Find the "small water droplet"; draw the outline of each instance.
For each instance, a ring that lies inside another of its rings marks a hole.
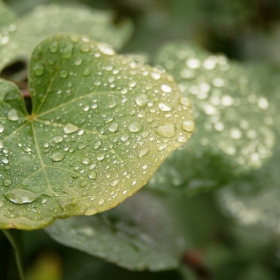
[[[83,188],[88,184],[86,183],[88,182],[84,181],[80,183],[80,187]]]
[[[54,139],[55,142],[58,143],[59,143],[63,141],[63,137],[59,136],[56,136]]]
[[[97,46],[100,51],[104,54],[109,55],[114,55],[115,53],[115,51],[108,45],[104,43],[98,43]]]
[[[69,123],[64,127],[64,131],[66,134],[70,134],[75,132],[79,130],[79,127],[73,124]]]
[[[65,78],[68,77],[68,72],[64,70],[61,70],[59,74],[59,75],[61,78]]]
[[[80,48],[81,52],[87,53],[87,51],[88,53],[90,49],[90,45],[88,44],[82,44]]]
[[[63,52],[63,58],[67,59],[71,57],[72,55],[73,50],[73,46],[69,44],[65,47],[65,48]]]
[[[8,112],[7,117],[8,119],[12,121],[17,121],[19,118],[16,110],[14,109],[12,109]]]
[[[198,59],[194,58],[191,58],[187,60],[186,63],[187,66],[192,69],[196,69],[200,68],[201,64],[201,63]]]
[[[173,137],[175,134],[175,128],[173,124],[167,124],[159,127],[158,128],[156,132],[160,135],[164,137]]]
[[[195,125],[193,121],[192,120],[188,120],[184,122],[183,121],[182,128],[182,129],[188,132],[190,132],[194,131]]]
[[[144,94],[142,94],[140,95],[135,98],[136,104],[140,106],[141,107],[145,107],[147,105],[148,99],[146,95]]]
[[[33,69],[35,76],[39,76],[38,77],[43,75],[44,73],[44,68],[41,64],[37,63],[35,65],[34,63]]]
[[[108,103],[109,108],[114,108],[116,106],[116,102],[112,100],[109,104]]]
[[[128,127],[128,129],[132,132],[138,132],[142,129],[142,125],[140,123],[136,122],[132,122]]]
[[[126,141],[129,139],[129,134],[128,133],[124,133],[121,137],[121,140],[125,142]]]
[[[158,80],[162,77],[161,76],[160,74],[156,72],[152,72],[151,75],[151,76],[154,80]]]
[[[83,164],[87,164],[86,165],[90,163],[92,161],[88,158],[84,158],[82,161]]]
[[[110,132],[114,132],[113,133],[117,131],[119,126],[118,125],[117,123],[113,123],[108,127],[110,128],[108,128]]]
[[[74,63],[76,65],[81,65],[82,61],[83,60],[79,57],[77,57]]]
[[[49,47],[49,49],[52,53],[56,53],[58,50],[58,43],[57,42],[53,42]]]
[[[180,100],[181,104],[190,108],[191,106],[191,100],[190,102],[189,98],[185,97],[182,97]]]
[[[102,205],[104,203],[104,199],[101,198],[98,202],[99,205]]]
[[[97,149],[101,147],[102,143],[101,141],[98,141],[93,145],[94,149]]]
[[[104,159],[105,155],[103,154],[98,154],[97,157],[98,160],[101,161]]]
[[[150,149],[148,148],[144,148],[146,149],[141,150],[138,155],[138,157],[142,158],[143,157],[149,153],[150,151]]]
[[[171,111],[171,106],[169,104],[163,103],[159,103],[158,106],[161,111]]]
[[[1,159],[2,163],[7,164],[9,163],[9,160],[5,157],[4,157]]]
[[[232,130],[231,128],[230,134],[231,138],[236,139],[240,139],[242,136],[242,132],[237,128],[233,128]]]
[[[4,146],[3,142],[1,140],[0,142],[0,148],[1,150]]]
[[[60,152],[55,152],[49,157],[55,162],[57,162],[63,160],[65,157],[65,155]]]
[[[97,177],[97,173],[94,171],[93,171],[89,173],[88,176],[90,179],[96,179]]]
[[[0,132],[1,134],[4,130],[5,129],[3,125],[1,123],[0,126]]]
[[[12,181],[8,179],[6,179],[5,181],[4,179],[4,184],[2,184],[6,187],[10,186],[12,183]]]
[[[84,211],[84,215],[89,216],[96,214],[98,211],[95,207],[89,207]]]
[[[117,179],[115,180],[110,184],[114,187],[116,186],[121,182],[119,181],[121,180]]]
[[[165,84],[164,84],[162,85],[161,86],[161,90],[166,93],[170,93],[172,90],[172,89],[169,85]]]

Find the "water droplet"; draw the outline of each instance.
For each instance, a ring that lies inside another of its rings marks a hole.
[[[118,125],[117,123],[113,123],[108,127],[110,128],[108,128],[110,132],[114,132],[113,133],[117,131],[119,126]]]
[[[141,150],[138,155],[138,157],[142,158],[143,157],[149,153],[150,151],[150,149],[148,148],[144,148],[146,149]]]
[[[99,205],[102,205],[104,203],[104,199],[101,198],[98,202]]]
[[[191,106],[191,100],[190,102],[189,98],[185,97],[182,97],[180,100],[181,104],[190,108]]]
[[[90,163],[92,161],[88,158],[84,158],[82,161],[83,164],[87,164],[86,165]]]
[[[116,106],[116,102],[114,101],[112,101],[108,104],[109,108],[114,108]]]
[[[178,137],[178,141],[181,143],[185,143],[187,140],[187,138],[183,136],[179,136],[181,137]]]
[[[132,122],[128,127],[128,129],[132,132],[138,132],[142,129],[142,125],[140,123],[136,122]]]
[[[168,104],[163,103],[159,103],[158,106],[161,111],[171,111],[171,106]]]
[[[17,121],[19,118],[16,110],[14,109],[12,109],[8,112],[7,117],[8,119],[12,121]]]
[[[65,78],[68,77],[68,72],[64,70],[61,70],[59,74],[59,75],[61,78]]]
[[[12,202],[18,204],[24,204],[31,203],[38,199],[41,195],[39,194],[34,193],[24,189],[14,189],[13,192],[7,194],[4,196]]]
[[[55,162],[57,162],[63,160],[65,157],[65,155],[60,152],[55,152],[49,157]]]
[[[101,161],[104,159],[105,155],[103,154],[98,154],[97,157],[98,160]]]
[[[97,46],[100,51],[104,54],[109,55],[114,55],[115,53],[115,51],[108,45],[104,43],[98,43]]]
[[[9,163],[9,160],[5,157],[4,157],[1,159],[2,163],[7,164]]]
[[[1,134],[4,130],[5,129],[3,125],[1,123],[0,126],[0,132]]]
[[[101,147],[102,143],[101,141],[98,141],[93,145],[94,149],[97,149]]]
[[[194,131],[195,125],[193,121],[192,120],[188,120],[184,122],[183,121],[182,128],[182,129],[188,132],[190,132]]]
[[[159,127],[158,128],[156,132],[160,135],[164,137],[173,137],[175,134],[175,128],[173,124],[167,124]]]
[[[80,187],[83,188],[88,184],[86,183],[88,182],[84,181],[80,183]]]
[[[5,181],[4,179],[4,184],[2,184],[6,187],[10,186],[12,183],[12,181],[8,179],[6,179]]]
[[[164,84],[162,85],[161,86],[161,90],[166,93],[170,93],[172,90],[172,89],[169,85],[165,84]]]
[[[59,136],[56,136],[54,139],[55,142],[58,143],[59,143],[63,141],[63,137]]]
[[[234,99],[230,96],[229,95],[226,95],[222,96],[221,100],[221,104],[226,107],[230,106],[234,103]]]
[[[74,63],[76,65],[81,65],[82,61],[83,60],[79,57],[77,57]]]
[[[49,49],[52,53],[56,53],[58,50],[58,43],[57,42],[53,42],[49,47]]]
[[[97,177],[97,173],[94,171],[93,171],[89,173],[88,176],[90,179],[96,179]]]
[[[33,69],[35,76],[42,76],[44,73],[44,68],[41,64],[37,63],[35,65],[34,63]]]
[[[231,128],[230,134],[231,138],[236,139],[240,139],[242,136],[242,132],[237,128],[233,128],[232,130]]]
[[[90,45],[88,44],[82,44],[80,48],[81,52],[87,53],[87,51],[88,53],[90,49]]]
[[[121,182],[119,181],[121,180],[117,179],[115,180],[110,184],[114,187],[116,186]]]
[[[75,132],[79,130],[79,127],[73,124],[69,123],[64,127],[64,131],[66,134],[70,134]]]
[[[1,140],[0,142],[0,148],[1,150],[4,146],[3,142]]]
[[[83,73],[82,75],[85,77],[89,76],[91,73],[91,72],[90,68],[87,68]]]
[[[96,214],[98,211],[95,207],[91,207],[87,208],[84,212],[84,215],[89,216]]]
[[[192,69],[196,69],[200,68],[201,64],[201,63],[198,59],[194,58],[191,58],[187,60],[186,63],[187,66]]]
[[[65,48],[63,52],[63,58],[67,59],[71,57],[72,55],[73,50],[73,46],[69,44],[65,47]]]
[[[124,133],[121,137],[121,140],[125,142],[126,141],[129,139],[129,134],[128,133]]]
[[[161,76],[160,74],[156,72],[152,72],[151,75],[151,76],[154,80],[158,80],[162,77]]]
[[[137,96],[135,100],[137,105],[140,105],[138,106],[143,107],[147,105],[148,100],[146,95],[144,94],[140,94],[142,95]]]
[[[261,98],[258,99],[258,106],[259,108],[264,110],[268,108],[269,106],[269,104],[266,98],[261,97]]]

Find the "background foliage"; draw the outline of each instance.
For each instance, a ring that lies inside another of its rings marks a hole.
[[[279,114],[279,72],[280,54],[279,49],[280,1],[220,0],[129,0],[121,1],[105,0],[61,1],[39,0],[7,0],[7,18],[4,22],[0,19],[1,32],[11,36],[10,43],[0,37],[1,77],[15,82],[24,94],[27,90],[27,66],[30,49],[45,36],[57,31],[71,31],[58,29],[65,26],[63,20],[78,8],[85,11],[92,9],[110,10],[104,17],[106,31],[88,30],[89,20],[73,31],[87,34],[97,40],[105,40],[101,35],[108,34],[107,41],[122,53],[153,65],[160,65],[173,75],[182,90],[192,101],[196,116],[197,131],[188,143],[174,152],[143,190],[114,209],[94,216],[92,220],[77,219],[61,220],[45,230],[24,232],[26,250],[25,263],[29,279],[156,279],[272,280],[280,278],[279,167],[279,128],[277,121]],[[17,279],[13,251],[5,236],[0,234],[0,274],[2,279]],[[223,108],[213,100],[217,93],[236,98],[241,102],[233,109],[234,121],[230,116],[227,105],[231,99],[224,98]],[[196,68],[194,60],[188,64],[189,59],[199,59],[201,63],[210,58],[220,63],[219,69]],[[217,114],[208,114],[218,109],[222,111],[219,117],[229,133],[224,135],[206,122],[217,123]],[[53,22],[38,24],[33,28],[36,18],[45,13],[51,14]],[[72,5],[63,17],[57,6],[36,6],[67,3]],[[247,138],[240,138],[236,128],[241,122],[244,128],[242,132]],[[258,163],[255,167],[249,161],[241,162],[239,154]],[[253,150],[250,145],[255,136],[260,140]],[[224,153],[223,148],[233,147],[237,152]],[[18,23],[19,31],[6,27]],[[221,77],[227,83],[221,86],[221,80],[214,80]],[[208,97],[195,94],[197,89]],[[256,160],[256,153],[263,156]],[[68,246],[59,245],[54,239]],[[233,135],[234,141],[226,135]],[[10,48],[3,48],[8,43]],[[211,90],[206,87],[211,83]]]

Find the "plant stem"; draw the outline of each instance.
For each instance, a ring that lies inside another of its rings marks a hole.
[[[10,242],[14,250],[17,268],[18,268],[18,272],[21,280],[25,280],[23,265],[23,260],[22,256],[24,251],[24,247],[22,235],[22,231],[18,230],[11,229],[9,230],[1,230]]]

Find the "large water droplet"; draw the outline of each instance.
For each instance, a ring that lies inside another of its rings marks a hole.
[[[108,128],[110,132],[114,132],[113,133],[117,131],[119,126],[118,125],[117,123],[113,123],[108,127],[110,128]]]
[[[14,109],[12,109],[8,112],[7,117],[8,119],[12,121],[17,121],[19,118],[16,110]]]
[[[64,127],[64,131],[66,134],[70,134],[75,132],[79,130],[79,127],[73,124],[69,123]]]
[[[63,141],[63,137],[61,136],[56,136],[55,138],[54,136],[54,141],[57,143],[59,143]]]
[[[65,157],[65,155],[60,152],[55,152],[50,156],[53,161],[56,162],[63,160]]]
[[[158,128],[156,132],[160,135],[164,137],[173,137],[175,134],[175,128],[173,124],[167,124],[159,127]]]
[[[41,195],[39,194],[34,193],[27,190],[21,189],[14,189],[13,192],[7,194],[4,196],[12,202],[18,204],[24,204],[31,203],[38,199]]]
[[[137,105],[140,105],[138,106],[143,107],[147,105],[148,99],[146,95],[144,94],[140,94],[142,95],[137,96],[135,100]]]
[[[104,43],[98,43],[97,48],[98,46],[98,48],[103,54],[110,55],[114,55],[115,53],[115,51],[108,45]]]
[[[164,84],[162,85],[161,86],[161,90],[166,93],[170,93],[172,90],[172,89],[169,85],[165,84]]]
[[[192,120],[188,120],[184,122],[183,121],[182,128],[182,129],[188,132],[190,132],[194,131],[195,125],[193,121]]]
[[[142,129],[142,125],[140,123],[136,122],[132,122],[128,127],[128,129],[132,132],[138,132]]]

